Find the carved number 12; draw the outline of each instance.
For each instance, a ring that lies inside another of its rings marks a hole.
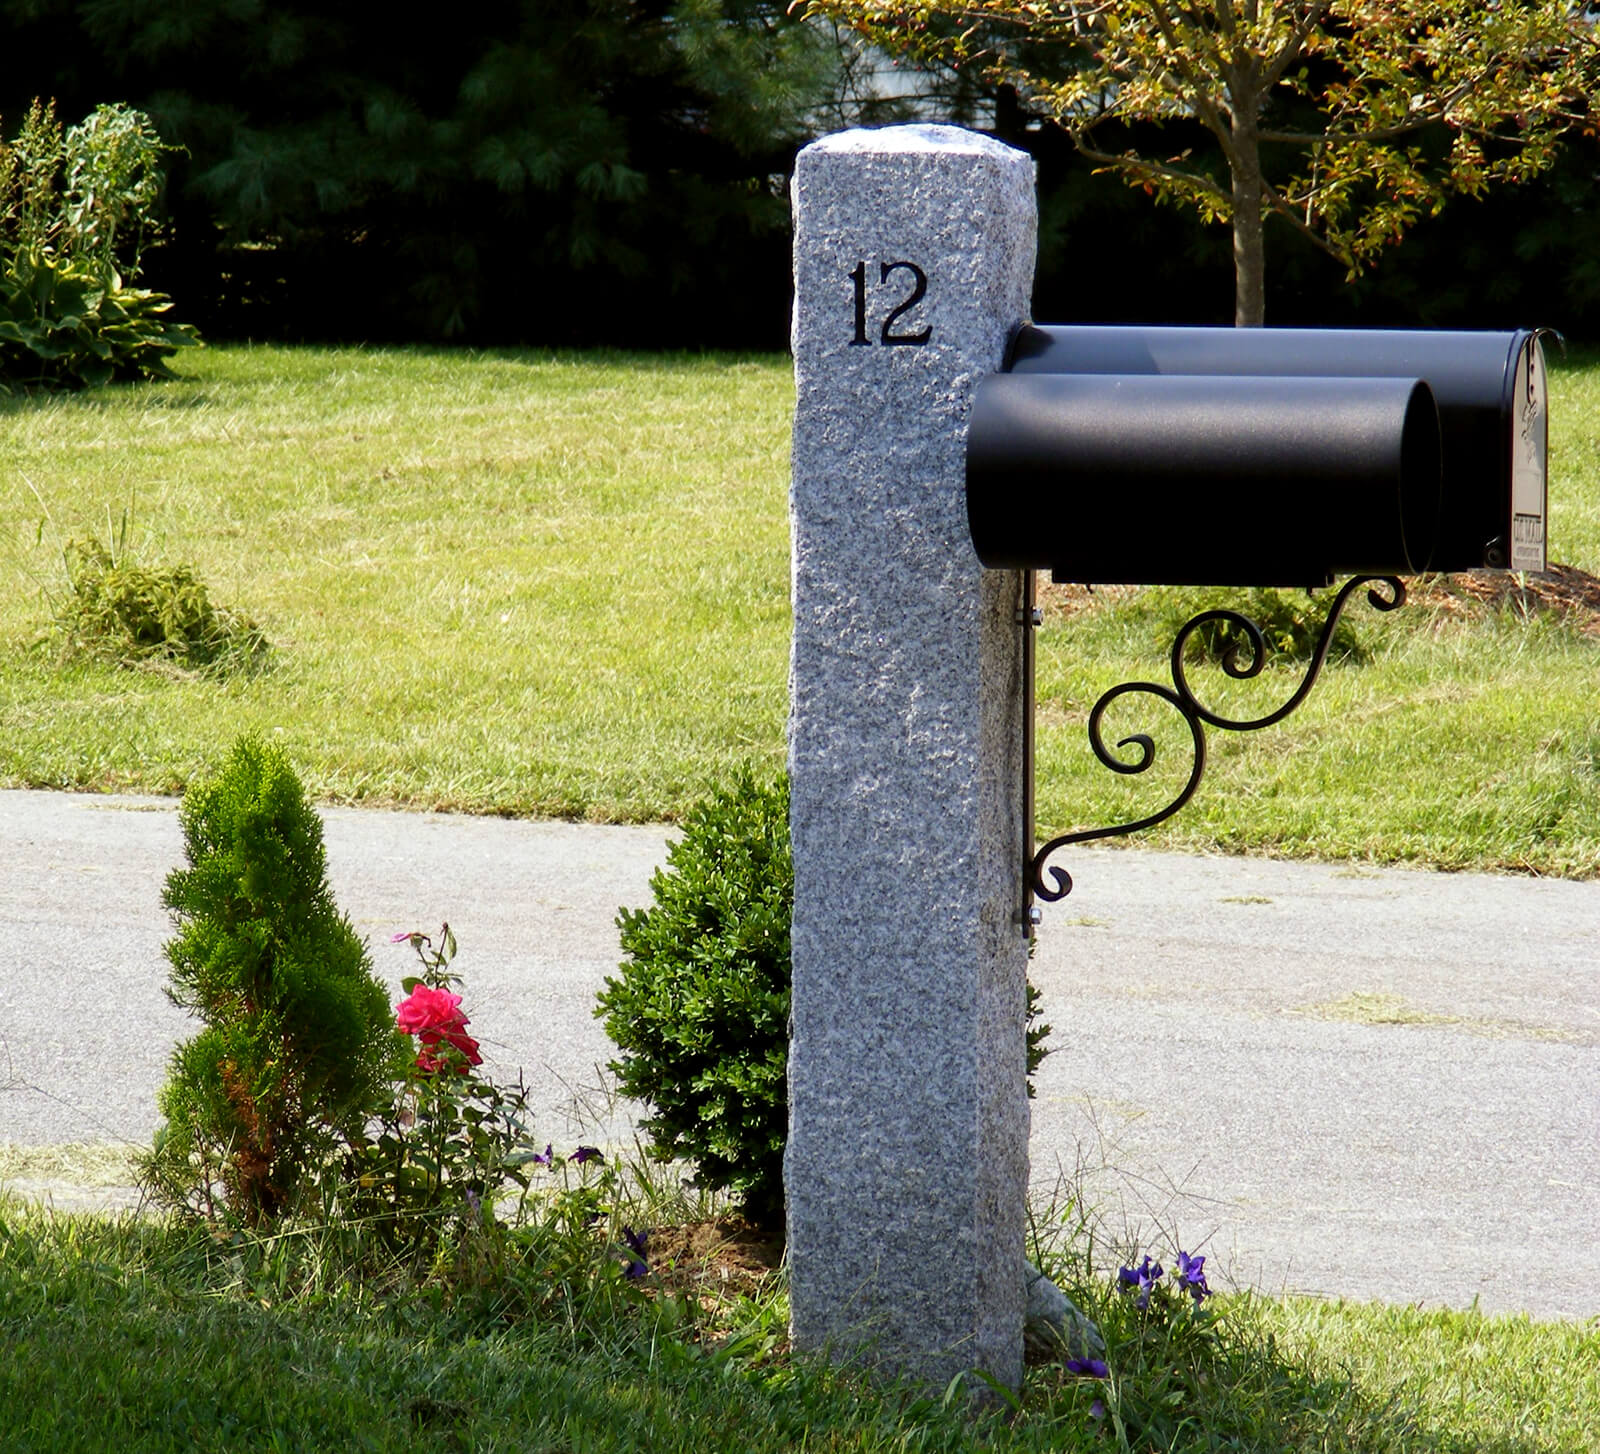
[[[897,271],[905,271],[911,273],[912,283],[910,291],[882,320],[878,341],[884,345],[920,346],[928,344],[931,338],[931,325],[915,333],[895,332],[895,324],[924,298],[927,288],[927,276],[919,266],[907,260],[880,263],[880,284],[886,284]],[[855,329],[851,345],[867,345],[871,342],[867,332],[867,263],[861,260],[850,274],[854,287],[854,313]]]

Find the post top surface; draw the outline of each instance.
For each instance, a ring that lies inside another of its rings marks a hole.
[[[997,158],[1018,157],[1026,154],[983,134],[948,124],[914,123],[872,128],[855,128],[827,135],[808,145],[802,152],[837,154],[959,154],[991,156]]]

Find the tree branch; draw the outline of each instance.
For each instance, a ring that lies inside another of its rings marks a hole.
[[[1279,82],[1289,66],[1303,54],[1304,44],[1310,35],[1326,16],[1331,6],[1331,0],[1316,0],[1313,4],[1307,6],[1288,40],[1278,54],[1269,60],[1263,75],[1262,89],[1264,94],[1270,92]]]
[[[1347,253],[1343,252],[1302,218],[1297,211],[1270,183],[1262,179],[1262,193],[1273,213],[1284,218],[1299,232],[1323,252],[1347,267],[1351,266],[1353,258]]]
[[[1226,121],[1215,103],[1206,79],[1196,74],[1190,62],[1190,52],[1177,35],[1169,6],[1162,0],[1156,0],[1151,6],[1151,12],[1159,31],[1170,47],[1175,65],[1188,87],[1187,101],[1193,108],[1198,118],[1219,142],[1231,167],[1235,160],[1231,125]],[[1231,0],[1219,0],[1219,4],[1231,4]]]
[[[1206,194],[1220,203],[1231,205],[1231,193],[1209,177],[1167,164],[1129,155],[1106,152],[1093,146],[1084,138],[1074,135],[1074,142],[1080,153],[1092,162],[1137,175],[1153,175]]]

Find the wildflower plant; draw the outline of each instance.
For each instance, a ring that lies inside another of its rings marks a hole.
[[[1069,1359],[1064,1371],[1088,1383],[1094,1395],[1087,1414],[1092,1421],[1112,1429],[1119,1440],[1131,1447],[1176,1447],[1189,1427],[1214,1420],[1214,1390],[1224,1378],[1229,1355],[1205,1273],[1206,1257],[1179,1250],[1171,1268],[1148,1253],[1119,1267],[1102,1320],[1108,1346],[1106,1359]]]
[[[346,1216],[376,1228],[392,1254],[427,1258],[454,1230],[488,1230],[496,1224],[496,1206],[512,1189],[527,1192],[530,1166],[538,1160],[526,1121],[527,1090],[520,1081],[507,1089],[480,1073],[482,1058],[477,1040],[468,1033],[458,976],[449,968],[457,952],[456,938],[446,922],[437,938],[414,930],[395,935],[393,943],[410,945],[422,972],[402,979],[405,997],[395,1008],[395,1026],[413,1049],[396,1080],[392,1100],[351,1143],[342,1191]]]

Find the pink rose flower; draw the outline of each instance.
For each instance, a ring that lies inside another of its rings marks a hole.
[[[423,1044],[417,1059],[418,1068],[430,1074],[450,1063],[449,1058],[439,1055],[437,1048],[441,1042],[451,1045],[473,1066],[481,1064],[478,1042],[464,1031],[470,1020],[460,1011],[461,995],[420,984],[396,1008],[397,1027],[404,1033],[418,1037]],[[457,1064],[457,1069],[464,1072],[466,1066]]]
[[[461,995],[419,983],[407,998],[396,1006],[397,1025],[402,1032],[409,1035],[420,1035],[429,1030],[468,1023],[460,1011]]]

